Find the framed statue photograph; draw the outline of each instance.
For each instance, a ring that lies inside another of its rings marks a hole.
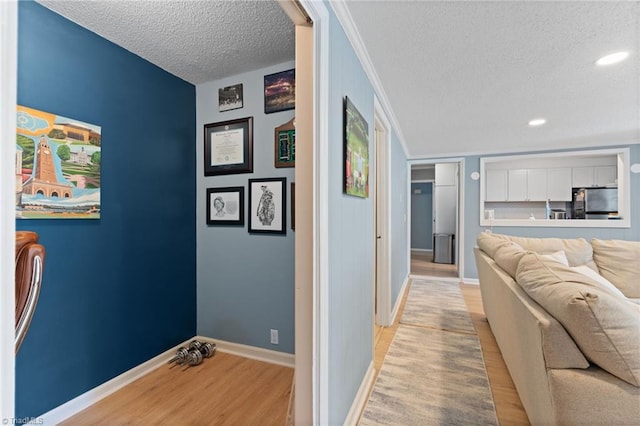
[[[206,218],[207,225],[227,225],[244,226],[244,187],[229,187],[207,188],[206,193]]]
[[[249,198],[248,231],[252,233],[286,234],[286,178],[266,178],[264,179],[249,179]]]
[[[253,169],[253,117],[238,119],[204,125],[204,175],[209,176],[242,173],[251,173]]]

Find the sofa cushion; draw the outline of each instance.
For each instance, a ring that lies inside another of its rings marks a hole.
[[[535,253],[526,253],[519,262],[516,277],[518,283],[532,299],[536,301],[562,324],[588,359],[610,373],[635,386],[640,386],[640,312],[625,300],[602,288],[592,279],[559,263],[545,259]]]
[[[477,238],[478,247],[493,258],[497,249],[505,245],[505,241],[515,242],[525,250],[532,251],[541,254],[550,254],[560,251],[564,251],[570,266],[586,265],[595,271],[599,271],[593,259],[593,250],[590,243],[583,238],[568,239],[552,238],[539,238],[517,237],[500,234],[483,232]]]
[[[522,247],[515,243],[509,242],[506,244],[502,245],[495,251],[494,260],[499,266],[513,278],[515,279],[518,264],[520,260],[527,252]]]
[[[633,298],[640,298],[640,242],[617,240],[602,240],[593,238],[591,241],[594,253],[594,258],[600,274],[616,286],[626,297]]]

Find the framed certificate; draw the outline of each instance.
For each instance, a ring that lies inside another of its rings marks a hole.
[[[240,173],[251,173],[253,170],[253,159],[252,155],[253,145],[253,117],[238,119],[215,123],[206,124],[204,127],[204,140],[205,144],[204,157],[204,175],[209,176]]]

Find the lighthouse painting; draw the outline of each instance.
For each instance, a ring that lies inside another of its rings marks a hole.
[[[16,168],[16,217],[24,219],[100,219],[101,127],[96,125],[17,105]]]

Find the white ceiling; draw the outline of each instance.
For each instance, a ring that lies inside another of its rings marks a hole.
[[[499,2],[469,1],[389,1],[346,1],[346,8],[362,40],[389,102],[403,142],[412,158],[640,143],[640,1],[570,2],[509,1]],[[275,1],[72,1],[41,0],[40,3],[191,83],[197,84],[291,60],[294,56],[293,25]],[[623,63],[604,68],[596,67],[593,62],[603,55],[619,50],[630,50],[630,57]],[[527,126],[529,119],[546,117],[547,125],[533,128]]]

